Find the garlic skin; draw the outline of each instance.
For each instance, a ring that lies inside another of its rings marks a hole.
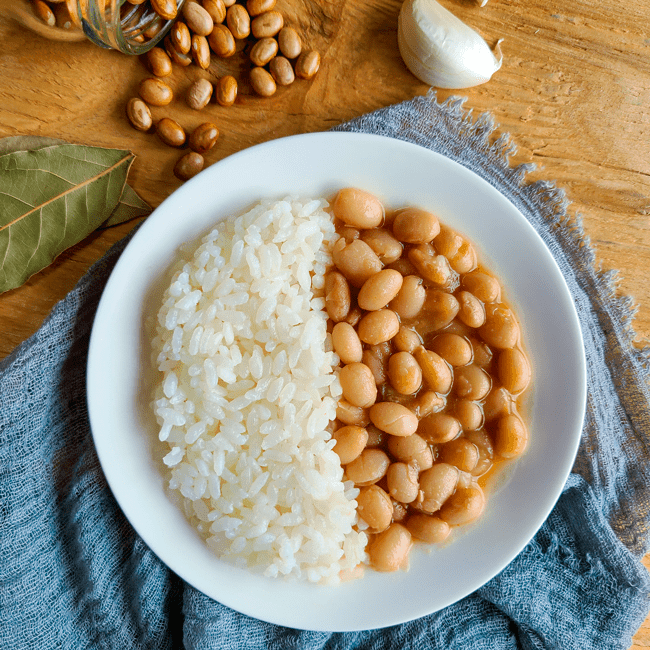
[[[405,0],[399,13],[398,26],[398,42],[400,53],[406,65],[413,74],[422,81],[432,86],[449,89],[461,89],[475,86],[487,82],[502,65],[502,57],[499,46],[500,40],[495,48],[496,56],[481,36],[434,0]]]

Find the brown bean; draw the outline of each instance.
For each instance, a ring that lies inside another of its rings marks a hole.
[[[337,441],[333,449],[340,459],[341,465],[346,465],[356,459],[362,452],[366,446],[368,438],[368,434],[365,428],[353,425],[348,425],[340,428],[332,434],[332,438]]]
[[[226,25],[218,24],[214,26],[213,31],[209,34],[208,39],[209,45],[216,55],[222,58],[226,58],[232,56],[236,51],[236,46],[234,36]]]
[[[296,30],[291,27],[283,27],[279,33],[278,38],[280,50],[284,56],[290,59],[296,58],[300,55],[302,48],[301,40]]]
[[[336,418],[347,425],[354,425],[364,427],[368,425],[370,421],[367,409],[355,406],[351,404],[345,399],[339,399],[336,411]]]
[[[396,335],[399,329],[399,320],[395,312],[389,309],[382,309],[380,310],[367,313],[361,320],[358,325],[358,334],[361,341],[370,345],[376,345],[383,342],[388,341]]]
[[[186,96],[186,102],[189,107],[196,110],[201,110],[209,103],[213,90],[212,84],[206,79],[198,79],[188,89]]]
[[[511,348],[500,351],[497,361],[497,369],[499,380],[508,391],[513,394],[519,393],[526,389],[530,382],[531,376],[531,371],[530,366],[526,357],[519,349]]]
[[[459,307],[458,318],[466,325],[473,328],[477,328],[483,325],[485,321],[485,309],[481,301],[468,291],[460,291],[457,295],[457,299],[459,303]]]
[[[388,370],[388,360],[385,356],[378,352],[379,345],[373,346],[369,349],[363,350],[362,355],[362,362],[370,368],[377,386],[381,386],[386,382]]]
[[[191,39],[191,54],[193,60],[197,66],[203,69],[208,69],[210,65],[210,60],[211,60],[209,44],[205,36],[201,36],[194,34]]]
[[[404,276],[413,275],[417,275],[417,270],[413,264],[409,261],[407,256],[402,256],[397,260],[387,265],[387,267],[398,271]]]
[[[488,303],[496,301],[500,296],[500,287],[498,281],[493,277],[481,272],[473,271],[463,275],[461,280],[461,284],[464,288],[475,296],[484,303]]]
[[[186,54],[190,52],[191,44],[191,35],[188,27],[184,22],[178,21],[174,23],[170,32],[171,41],[177,51]]]
[[[160,47],[154,47],[144,55],[146,66],[155,76],[162,77],[169,76],[172,71],[172,63],[168,54]]]
[[[525,451],[528,440],[528,436],[526,428],[520,417],[512,413],[503,416],[498,420],[494,434],[494,449],[496,454],[501,457],[509,459],[519,456]]]
[[[417,498],[419,489],[418,480],[418,467],[402,462],[394,462],[388,467],[387,474],[388,492],[391,497],[399,502],[409,504]]]
[[[186,140],[186,134],[182,126],[170,118],[162,118],[156,125],[156,133],[163,143],[173,147],[180,147],[184,145]]]
[[[405,527],[398,523],[393,523],[384,531],[378,534],[371,542],[368,547],[368,552],[370,565],[377,571],[384,572],[392,572],[406,567],[409,553],[412,543],[410,533]]]
[[[443,288],[451,285],[453,278],[452,270],[447,259],[443,255],[431,256],[427,254],[419,248],[411,248],[408,253],[408,258],[415,267],[420,275],[426,280],[437,287]]]
[[[456,316],[459,310],[459,304],[457,299],[452,295],[441,290],[430,289],[427,293],[423,309],[427,317],[427,324],[430,331],[434,331],[445,328],[451,323]]]
[[[139,92],[140,96],[147,104],[155,106],[164,106],[169,104],[173,98],[173,92],[170,86],[157,78],[147,78],[141,81],[139,88]]]
[[[349,480],[353,481],[358,486],[367,486],[376,483],[384,477],[390,464],[388,456],[382,451],[378,449],[364,449],[359,456],[345,467],[345,472]]]
[[[150,4],[154,11],[165,20],[173,20],[176,16],[178,12],[176,0],[151,0]]]
[[[250,32],[250,18],[248,13],[242,5],[234,4],[227,9],[226,22],[229,29],[235,39],[243,39],[249,36]]]
[[[232,106],[236,100],[238,92],[238,85],[236,79],[230,75],[226,75],[218,80],[215,86],[215,95],[217,103],[222,106]]]
[[[445,413],[433,413],[421,419],[417,430],[419,435],[429,442],[439,444],[451,441],[460,435],[462,429],[459,421],[455,418]]]
[[[185,2],[182,9],[182,13],[188,28],[195,34],[202,36],[208,36],[213,30],[214,26],[214,22],[209,12],[203,7],[196,2]]]
[[[421,345],[413,353],[422,371],[423,379],[431,390],[441,394],[446,394],[451,390],[453,376],[451,369],[444,359],[434,352],[426,349]]]
[[[422,283],[422,279],[416,275],[408,275],[404,278],[398,293],[390,303],[390,308],[394,310],[402,319],[410,319],[414,318],[418,315],[424,304],[426,296],[426,290]]]
[[[152,118],[150,110],[146,103],[140,99],[134,97],[129,100],[126,110],[127,116],[130,122],[135,129],[142,131],[148,131],[152,125]]]
[[[174,45],[171,40],[171,37],[168,33],[164,40],[164,47],[166,52],[170,58],[173,62],[184,67],[188,66],[192,63],[192,59],[190,55],[180,52]]]
[[[439,447],[439,456],[440,460],[456,467],[460,470],[466,472],[472,472],[478,463],[479,457],[479,452],[477,447],[470,441],[465,438],[457,438],[446,443]]]
[[[388,230],[381,228],[364,229],[361,233],[361,239],[366,242],[377,255],[382,263],[386,265],[396,261],[401,257],[403,250],[403,245],[396,239],[392,236]]]
[[[435,337],[429,347],[451,365],[455,367],[468,365],[472,360],[473,354],[472,347],[468,340],[457,334],[443,332]]]
[[[344,322],[339,322],[334,325],[332,332],[332,343],[334,350],[344,364],[349,364],[357,362],[361,362],[363,351],[361,342],[354,328],[350,325]]]
[[[290,85],[295,79],[294,71],[289,60],[282,56],[276,56],[269,62],[269,67],[271,74],[278,85],[285,86]]]
[[[202,0],[202,6],[208,13],[212,19],[214,24],[222,24],[226,17],[226,6],[223,0]]]
[[[343,237],[346,241],[346,243],[349,243],[356,239],[360,239],[360,231],[356,228],[349,226],[337,226],[337,231],[340,237]]]
[[[388,374],[392,387],[399,393],[405,395],[410,395],[416,393],[422,385],[422,371],[413,355],[408,352],[397,352],[390,357],[388,365]]]
[[[204,163],[204,157],[195,152],[189,152],[179,159],[174,168],[174,173],[180,180],[188,180],[197,174],[203,169]]]
[[[401,288],[403,281],[403,277],[396,270],[384,269],[367,279],[359,291],[357,301],[359,306],[364,310],[373,311],[379,310],[385,307],[397,295]]]
[[[284,21],[282,14],[277,11],[268,11],[256,16],[251,22],[251,32],[255,38],[273,37],[283,29]],[[281,48],[280,48],[284,55],[287,56]]]
[[[412,354],[416,348],[422,345],[422,341],[418,333],[414,330],[404,326],[400,325],[398,332],[393,339],[393,343],[398,351],[408,352]]]
[[[453,412],[454,417],[460,421],[463,430],[474,430],[478,429],[482,426],[484,417],[481,407],[476,402],[465,399],[461,399],[456,401]]]
[[[335,242],[332,252],[332,257],[335,265],[339,270],[353,286],[360,288],[368,278],[381,270],[382,266],[380,260],[368,245],[360,239],[355,240],[348,244],[341,238]]]
[[[473,349],[473,354],[474,364],[479,366],[485,368],[492,362],[493,354],[491,349],[486,343],[475,337],[470,336],[469,339]]]
[[[373,195],[360,189],[348,187],[340,190],[337,194],[332,205],[332,209],[335,217],[347,224],[360,229],[374,228],[382,223],[384,216],[384,208],[380,201]]]
[[[440,231],[440,225],[438,219],[433,213],[417,208],[406,208],[397,213],[393,222],[392,229],[394,235],[399,241],[410,244],[430,243]]]
[[[449,263],[453,270],[460,274],[469,272],[476,268],[477,262],[477,258],[475,250],[471,243],[465,240],[464,240],[456,254],[449,258]]]
[[[213,123],[207,122],[196,127],[190,136],[189,141],[190,148],[201,155],[205,153],[213,148],[219,136],[219,130]]]
[[[474,484],[466,488],[460,486],[440,509],[439,516],[441,519],[451,525],[464,525],[478,518],[483,511],[485,506],[485,497],[481,489],[478,485]]]
[[[428,469],[433,465],[433,457],[431,449],[426,441],[416,433],[405,437],[390,436],[388,440],[388,450],[396,459],[411,464],[415,464],[421,472]]]
[[[490,346],[501,349],[512,348],[517,344],[520,334],[520,330],[518,322],[513,312],[502,304],[492,304],[486,305],[486,321],[484,325],[479,328],[478,332],[482,339]]]
[[[480,400],[487,396],[491,387],[491,377],[481,368],[473,364],[454,369],[454,391],[459,397],[471,400]]]
[[[388,434],[383,432],[373,425],[369,424],[366,428],[368,435],[368,440],[365,447],[372,448],[382,447],[384,442],[384,438],[388,438]]]
[[[253,64],[257,66],[264,66],[272,60],[278,52],[278,45],[276,40],[271,37],[266,37],[257,41],[253,46],[250,52],[250,59]]]
[[[265,12],[272,10],[275,6],[277,0],[247,0],[246,8],[250,16],[256,16]]]
[[[363,315],[363,311],[356,305],[352,306],[345,319],[345,323],[346,322],[354,327],[356,326],[361,319]]]
[[[321,60],[320,54],[314,50],[301,53],[296,62],[295,67],[295,72],[296,76],[308,80],[314,77],[318,71],[320,66]]]
[[[391,402],[379,402],[370,407],[369,413],[370,419],[376,427],[385,432],[395,436],[410,436],[417,430],[418,422],[416,415],[407,407],[397,403]]]
[[[485,420],[489,422],[497,418],[511,413],[513,405],[513,398],[504,387],[499,387],[491,390],[485,399],[483,409]]]
[[[407,521],[406,526],[412,536],[430,544],[440,543],[446,540],[450,533],[451,529],[449,525],[438,517],[417,513],[409,517]]]
[[[381,532],[387,528],[391,523],[393,512],[393,505],[391,499],[383,489],[376,485],[361,488],[359,494],[356,499],[357,503],[357,512],[360,518],[363,519],[374,532]]]
[[[437,413],[443,410],[446,406],[446,398],[434,391],[428,390],[420,392],[417,397],[415,405],[415,411],[418,418],[423,418],[433,413]]]
[[[277,86],[271,74],[265,69],[261,67],[254,67],[250,72],[250,80],[253,90],[259,95],[265,97],[270,97],[276,92]]]
[[[54,27],[56,23],[56,18],[53,11],[47,3],[42,0],[32,0],[32,5],[35,13],[40,20],[47,25],[51,27]]]
[[[352,404],[359,407],[366,408],[374,404],[377,394],[377,390],[373,374],[368,366],[360,362],[356,362],[344,366],[340,371],[339,376],[343,397]]]
[[[446,463],[437,463],[432,467],[422,472],[419,477],[421,494],[421,499],[418,503],[419,508],[425,512],[432,513],[437,511],[454,492],[458,483],[459,473],[457,468]]]
[[[330,271],[325,277],[325,302],[328,315],[333,322],[336,323],[343,321],[350,311],[351,299],[350,288],[347,281],[343,275],[336,271]]]

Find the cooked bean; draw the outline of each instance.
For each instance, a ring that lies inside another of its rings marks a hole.
[[[408,504],[415,500],[418,495],[419,488],[418,479],[418,467],[402,462],[393,462],[388,468],[386,477],[388,485],[388,493],[394,499],[402,503]]]
[[[170,75],[172,71],[172,63],[168,54],[160,47],[154,47],[144,55],[146,64],[149,70],[157,77],[164,77]]]
[[[356,362],[347,365],[342,368],[339,375],[343,396],[346,400],[355,406],[366,408],[374,404],[377,394],[377,389],[373,375],[370,369],[364,363]]]
[[[393,511],[393,522],[402,522],[406,520],[408,513],[408,506],[392,499]]]
[[[463,430],[475,430],[481,427],[483,423],[483,413],[480,406],[476,402],[465,399],[456,400],[454,407],[454,416],[460,421]]]
[[[351,404],[345,399],[339,399],[336,411],[336,418],[347,425],[354,425],[364,427],[368,425],[370,421],[367,409],[355,406]]]
[[[256,16],[265,12],[272,10],[275,6],[277,0],[247,0],[246,8],[250,16]]]
[[[394,310],[402,319],[411,319],[416,317],[419,313],[425,301],[426,295],[426,290],[422,283],[422,279],[416,275],[409,275],[404,278],[398,293],[390,303],[390,308]]]
[[[384,216],[384,207],[376,197],[369,193],[356,188],[342,188],[337,194],[332,205],[334,216],[345,223],[354,227],[364,229],[377,227],[383,222]]]
[[[188,54],[190,52],[191,44],[191,35],[188,27],[183,21],[176,21],[172,27],[170,34],[171,40],[176,50],[184,54]]]
[[[388,363],[388,376],[393,387],[397,392],[407,396],[416,393],[422,385],[422,372],[414,356],[408,352],[397,352],[390,357]]]
[[[361,288],[366,280],[381,270],[382,266],[381,262],[377,256],[367,244],[359,239],[352,241],[348,245],[342,237],[333,246],[332,257],[335,265],[351,284],[357,288]]]
[[[453,278],[452,274],[452,270],[447,259],[443,255],[430,256],[418,248],[411,248],[408,253],[408,257],[423,278],[437,287],[441,288],[450,286]]]
[[[511,310],[501,304],[488,304],[486,307],[486,323],[478,329],[479,334],[488,345],[500,349],[511,348],[515,346],[519,339],[520,331],[519,325],[515,316]]]
[[[406,526],[412,536],[418,539],[431,544],[440,543],[446,540],[450,533],[451,529],[449,525],[439,517],[416,513],[408,518]]]
[[[360,518],[363,519],[374,532],[381,532],[386,529],[391,523],[394,509],[391,499],[383,489],[376,485],[361,488],[359,494],[356,499],[357,503],[357,512]]]
[[[336,452],[340,459],[341,465],[347,465],[358,457],[362,452],[366,446],[368,438],[368,434],[365,428],[353,425],[348,425],[338,429],[333,433],[332,438],[337,441],[332,451]]]
[[[378,534],[371,542],[368,547],[368,552],[370,564],[375,570],[383,572],[391,572],[399,570],[401,568],[406,568],[408,556],[412,543],[410,533],[405,527],[398,523],[393,523],[384,531]]]
[[[439,444],[451,441],[460,435],[462,429],[459,421],[455,418],[445,413],[433,413],[421,419],[417,430],[419,435],[429,442]]]
[[[295,65],[295,73],[297,77],[308,80],[312,78],[318,71],[320,66],[321,60],[320,54],[314,50],[303,52],[299,55]]]
[[[417,504],[422,511],[432,513],[438,511],[445,502],[454,492],[458,483],[459,473],[457,468],[446,463],[438,463],[421,473],[419,478],[421,494],[421,501]]]
[[[150,110],[146,103],[140,99],[134,97],[129,100],[126,110],[127,116],[130,122],[135,129],[142,131],[148,131],[152,125],[152,118]]]
[[[408,257],[404,255],[397,260],[387,265],[387,267],[398,271],[405,277],[409,275],[417,275],[418,272],[414,265],[409,261]]]
[[[384,308],[397,295],[401,288],[403,281],[403,277],[396,271],[388,269],[384,269],[367,279],[359,291],[357,300],[358,304],[363,310],[374,311]]]
[[[473,271],[462,276],[461,284],[464,288],[475,296],[484,303],[488,303],[496,301],[500,295],[500,287],[498,281],[494,278],[482,272]]]
[[[464,241],[456,254],[449,258],[449,263],[453,270],[460,274],[469,272],[476,268],[477,262],[477,258],[475,250],[471,243]]]
[[[180,147],[184,145],[186,140],[186,134],[182,126],[170,118],[162,118],[156,125],[156,132],[163,143],[173,147]]]
[[[230,75],[226,75],[218,80],[215,86],[215,94],[217,103],[222,106],[230,106],[234,104],[236,100],[238,91],[238,85],[236,79]]]
[[[202,110],[209,102],[213,92],[213,85],[206,79],[202,78],[195,81],[188,89],[186,97],[186,102],[189,107],[196,110]]]
[[[351,226],[341,226],[337,228],[338,234],[346,240],[346,243],[350,243],[354,240],[360,238],[360,230]]]
[[[469,441],[473,443],[477,448],[479,456],[477,464],[471,473],[474,477],[478,477],[482,476],[492,467],[494,455],[494,451],[492,443],[488,435],[485,430],[481,430],[465,432],[464,437]]]
[[[389,309],[382,309],[380,310],[367,313],[360,321],[358,325],[358,335],[362,342],[371,345],[376,345],[383,342],[388,341],[396,335],[399,329],[399,320],[395,312]]]
[[[192,61],[192,56],[188,53],[184,53],[178,50],[174,45],[171,39],[171,35],[168,34],[164,40],[164,47],[167,54],[173,62],[184,67],[191,65]]]
[[[457,295],[457,299],[459,303],[459,307],[458,318],[466,325],[473,328],[477,328],[484,324],[485,320],[485,309],[481,301],[468,291],[460,291]]]
[[[222,24],[226,17],[226,6],[223,0],[202,0],[202,6],[208,13],[212,19],[214,24]]]
[[[497,370],[499,379],[505,388],[511,393],[516,394],[521,392],[529,385],[531,377],[531,371],[530,366],[526,357],[519,349],[512,348],[500,351],[497,361]]]
[[[173,98],[173,92],[170,86],[159,79],[155,78],[147,78],[141,81],[139,88],[139,92],[140,96],[147,104],[155,106],[164,106],[169,104]]]
[[[379,402],[371,406],[369,412],[370,419],[376,427],[385,432],[395,436],[408,436],[413,434],[417,430],[418,422],[416,415],[407,407],[397,403],[391,402]]]
[[[426,349],[421,345],[413,353],[422,371],[423,378],[425,382],[432,391],[443,394],[447,394],[451,389],[453,377],[451,369],[444,359],[434,352]]]
[[[483,406],[483,410],[486,422],[489,422],[497,418],[511,413],[513,404],[513,398],[504,387],[499,387],[491,390],[485,399]]]
[[[302,49],[302,45],[300,37],[296,31],[296,30],[290,27],[281,27],[278,37],[280,50],[284,56],[290,59],[297,58],[300,54]]]
[[[411,207],[399,211],[395,217],[392,226],[393,233],[399,241],[410,244],[430,243],[440,231],[440,225],[438,219],[433,213],[420,209]]]
[[[361,237],[372,249],[376,253],[383,264],[389,264],[397,260],[401,257],[403,250],[403,245],[396,239],[392,236],[388,230],[381,228],[365,229],[361,233]]]
[[[188,28],[195,34],[202,36],[208,36],[212,31],[214,26],[214,22],[211,16],[205,8],[195,2],[185,2],[182,9],[182,13]]]
[[[415,411],[418,418],[423,418],[432,413],[436,413],[442,411],[446,406],[446,398],[435,391],[427,390],[420,392],[416,400],[415,407]]]
[[[227,26],[222,24],[218,24],[214,26],[213,30],[208,37],[208,41],[211,48],[219,57],[224,58],[232,56],[236,51],[236,46],[234,36]]]
[[[263,38],[278,35],[281,52],[288,58],[294,58],[288,56],[282,46],[282,42],[279,35],[284,25],[284,19],[281,13],[277,11],[268,11],[256,16],[251,22],[251,33],[256,38]]]
[[[230,31],[235,39],[243,39],[249,36],[250,32],[250,18],[245,8],[242,5],[234,4],[232,6],[228,7],[226,15],[226,23]]]
[[[276,56],[269,62],[269,67],[271,74],[278,85],[285,86],[290,85],[295,79],[294,71],[288,59],[282,56]]]
[[[348,479],[352,481],[358,486],[367,486],[376,483],[384,477],[390,464],[388,456],[382,451],[378,449],[364,449],[360,455],[350,463],[346,465],[345,470]]]
[[[468,487],[459,487],[440,509],[439,517],[451,525],[463,525],[469,523],[479,517],[483,511],[485,506],[485,497],[480,487],[476,483]]]
[[[417,332],[407,327],[400,325],[398,332],[393,339],[393,343],[398,351],[408,352],[412,354],[416,348],[422,345],[422,340]]]
[[[485,368],[490,365],[493,357],[492,351],[486,343],[475,337],[469,337],[469,339],[473,349],[473,363],[483,368]]]
[[[459,397],[471,400],[481,400],[489,393],[491,386],[491,378],[484,370],[473,364],[455,369],[454,376],[454,391]]]
[[[369,349],[363,350],[362,355],[362,362],[370,368],[377,386],[381,386],[386,382],[388,373],[388,358],[386,357],[378,351],[379,346],[373,346]]]
[[[444,332],[435,337],[430,347],[435,352],[451,365],[455,367],[468,365],[472,360],[473,354],[471,345],[468,340],[461,336],[451,333]]]
[[[173,171],[177,178],[184,180],[188,180],[197,174],[203,169],[204,163],[204,157],[193,151],[186,154],[179,159],[176,164]]]
[[[357,305],[353,305],[349,311],[347,316],[345,318],[345,322],[346,322],[354,327],[358,324],[362,317],[364,312]]]
[[[494,434],[494,449],[496,454],[501,457],[506,459],[514,458],[522,454],[527,447],[528,436],[526,428],[522,420],[516,414],[509,414],[502,417],[498,420]]]
[[[250,52],[250,59],[253,64],[257,66],[264,66],[274,58],[278,50],[278,45],[276,40],[271,37],[266,37],[257,41],[253,46]]]
[[[448,259],[450,259],[457,254],[463,243],[463,237],[457,232],[451,228],[443,224],[440,224],[439,231],[433,242],[434,247],[439,254],[443,255]]]
[[[437,290],[428,290],[423,308],[427,316],[427,324],[430,331],[435,331],[447,327],[453,320],[456,316],[459,310],[459,304],[457,299],[452,295],[443,291]]]
[[[196,65],[204,70],[209,68],[211,59],[210,54],[210,48],[206,37],[194,34],[191,39],[191,52],[192,58]]]
[[[258,95],[265,97],[270,97],[276,92],[277,88],[275,81],[269,72],[264,67],[253,67],[249,74],[250,82],[253,89]],[[237,7],[241,5],[233,5]]]
[[[361,342],[356,332],[352,326],[344,322],[338,322],[334,327],[332,333],[332,342],[334,350],[344,364],[349,364],[357,362],[361,362],[363,352]]]
[[[189,141],[190,148],[198,153],[203,154],[212,149],[214,146],[219,136],[219,131],[215,124],[207,122],[201,124],[194,130],[190,136]]]
[[[426,441],[416,433],[405,437],[390,436],[388,440],[388,450],[396,459],[407,463],[417,465],[420,472],[430,468],[433,464],[433,455],[431,449]]]
[[[342,274],[336,271],[330,271],[325,278],[325,297],[326,309],[329,317],[336,323],[343,321],[350,311],[351,296],[348,282]]]
[[[369,424],[366,428],[368,435],[368,440],[365,447],[372,448],[380,447],[384,444],[384,439],[388,437],[388,435],[380,430],[375,426],[373,424]]]
[[[439,447],[439,456],[440,460],[456,467],[463,472],[472,472],[478,463],[479,457],[479,452],[477,446],[465,438],[457,438],[446,443]]]

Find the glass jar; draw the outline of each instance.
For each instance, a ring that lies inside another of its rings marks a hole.
[[[87,39],[100,46],[129,54],[137,55],[145,53],[161,41],[170,29],[174,21],[164,19],[154,11],[149,0],[141,0],[139,4],[125,0],[0,0],[0,7],[3,13],[13,17],[26,27],[50,40],[69,41],[78,41]],[[184,0],[177,0],[178,10],[182,7]]]

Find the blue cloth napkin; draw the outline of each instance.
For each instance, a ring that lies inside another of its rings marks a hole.
[[[134,532],[115,503],[100,468],[90,433],[85,398],[86,357],[91,326],[101,291],[126,242],[119,242],[54,310],[41,329],[0,365],[0,647],[14,650],[91,649],[335,649],[431,648],[436,649],[626,649],[649,609],[650,580],[639,560],[649,547],[650,431],[649,354],[631,347],[632,302],[615,296],[614,275],[598,272],[579,223],[567,220],[565,194],[549,182],[523,183],[530,166],[510,168],[507,161],[514,148],[507,135],[490,142],[495,123],[487,114],[474,119],[458,99],[440,104],[433,93],[341,125],[338,130],[371,132],[415,142],[454,159],[483,177],[513,202],[531,222],[555,256],[575,300],[582,327],[588,363],[588,405],[579,455],[559,502],[535,538],[504,571],[472,595],[441,611],[404,625],[381,630],[340,634],[298,631],[272,625],[241,615],[196,591],[167,569]]]

